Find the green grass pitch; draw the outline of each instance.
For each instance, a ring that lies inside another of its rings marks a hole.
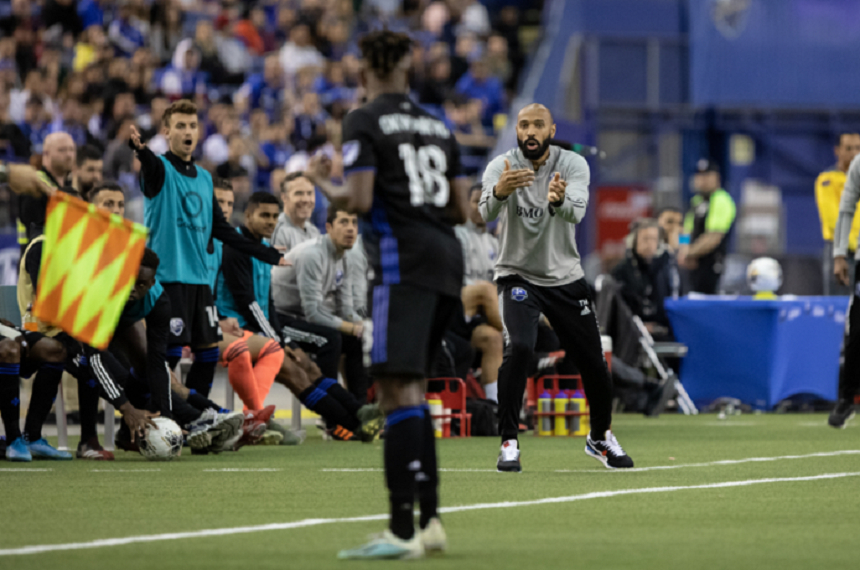
[[[521,438],[523,474],[494,473],[498,444],[497,438],[448,439],[439,443],[442,506],[484,505],[480,508],[442,514],[450,542],[447,555],[410,563],[422,568],[514,568],[696,569],[715,568],[796,569],[857,567],[860,530],[860,429],[855,425],[839,431],[827,427],[825,415],[745,415],[721,421],[712,415],[693,417],[665,415],[653,421],[636,416],[617,416],[613,429],[638,468],[667,466],[671,468],[624,472],[608,471],[583,453],[583,438],[538,438],[528,434]],[[90,542],[105,539],[249,527],[314,519],[337,519],[386,514],[387,504],[383,481],[381,444],[324,442],[314,437],[298,448],[245,448],[236,453],[202,457],[187,455],[172,463],[150,463],[135,455],[118,452],[117,461],[14,464],[0,461],[0,569],[152,569],[221,568],[285,569],[370,568],[408,563],[337,561],[337,550],[361,545],[368,534],[384,529],[385,521],[327,521],[316,525],[154,541],[74,550],[13,554],[8,550],[28,546]],[[633,489],[625,494],[609,493],[579,500],[502,506],[507,503]],[[713,486],[730,482],[748,482],[737,486]]]

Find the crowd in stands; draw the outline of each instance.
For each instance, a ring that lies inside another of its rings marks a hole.
[[[524,55],[518,32],[522,15],[515,6],[506,7],[491,15],[478,0],[263,0],[254,2],[195,0],[14,0],[0,5],[0,152],[5,160],[38,164],[47,134],[62,131],[70,134],[78,149],[90,145],[103,153],[105,177],[118,181],[128,195],[130,218],[140,215],[138,167],[127,144],[130,126],[135,125],[157,155],[167,151],[167,142],[158,130],[163,111],[172,101],[189,97],[201,110],[201,142],[195,156],[201,166],[230,181],[242,205],[254,191],[277,192],[282,173],[303,170],[311,153],[321,150],[334,159],[333,176],[339,175],[340,124],[346,112],[362,101],[356,36],[383,25],[395,30],[408,30],[416,40],[413,56],[412,96],[454,130],[463,148],[465,169],[472,175],[478,172],[495,135],[497,116],[504,113],[523,66]],[[6,195],[0,225],[12,226],[17,213]],[[313,223],[322,229],[325,223],[325,200],[319,199]]]

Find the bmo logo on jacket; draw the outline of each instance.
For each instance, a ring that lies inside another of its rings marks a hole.
[[[517,216],[523,218],[534,219],[542,217],[544,214],[544,208],[525,208],[517,205]]]

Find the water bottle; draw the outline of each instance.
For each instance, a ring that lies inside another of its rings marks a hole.
[[[538,436],[553,436],[553,427],[552,416],[538,416]],[[551,413],[553,410],[553,403],[552,396],[547,392],[545,392],[538,397],[538,411],[542,413]]]
[[[435,393],[429,393],[425,395],[429,407],[434,429],[435,438],[443,438],[442,424],[442,420],[436,417],[443,415],[443,403],[440,395]]]
[[[580,390],[575,390],[571,396],[570,401],[575,409],[571,411],[587,412],[588,408],[584,393]],[[590,427],[589,416],[585,415],[575,416],[577,421],[573,433],[576,436],[584,436],[588,434]]]
[[[554,418],[554,436],[565,436],[569,435],[569,431],[566,413],[569,402],[569,398],[564,390],[560,390],[553,401],[554,410],[557,414]]]

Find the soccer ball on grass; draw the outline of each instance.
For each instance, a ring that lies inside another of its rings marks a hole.
[[[162,461],[168,461],[180,456],[183,442],[183,434],[181,429],[172,419],[156,417],[153,421],[159,429],[149,428],[145,437],[139,441],[139,446],[140,452],[147,460]]]

